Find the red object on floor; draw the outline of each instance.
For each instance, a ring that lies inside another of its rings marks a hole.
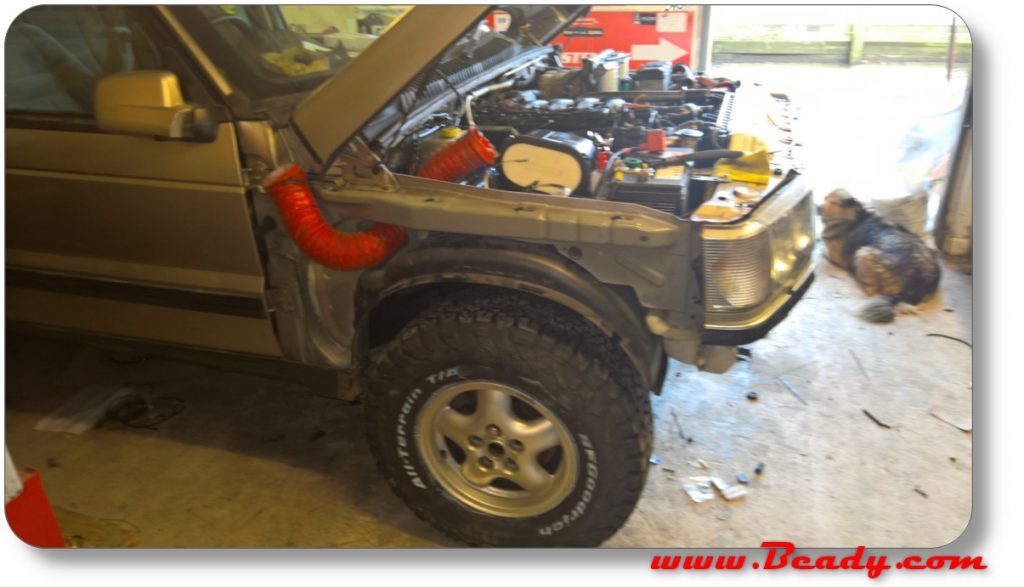
[[[64,541],[52,509],[45,493],[39,473],[35,471],[29,471],[27,475],[23,475],[23,489],[21,493],[5,505],[6,518],[11,529],[21,540],[32,546],[47,548],[64,547]]]

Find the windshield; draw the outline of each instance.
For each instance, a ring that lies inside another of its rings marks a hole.
[[[311,90],[324,81],[367,48],[396,20],[408,10],[408,6],[368,5],[348,5],[340,6],[318,5],[257,6],[252,5],[210,5],[173,8],[174,13],[223,73],[231,84],[251,99],[264,99]]]

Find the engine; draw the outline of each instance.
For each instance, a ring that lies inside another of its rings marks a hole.
[[[585,197],[637,203],[685,218],[714,196],[718,186],[730,180],[715,171],[717,165],[749,154],[731,147],[737,128],[735,121],[738,81],[694,75],[685,65],[654,61],[633,72],[628,69],[628,54],[606,52],[585,61],[582,68],[561,68],[555,58],[551,64],[536,64],[471,91],[448,111],[438,112],[383,153],[392,170],[478,186],[567,197]],[[776,176],[785,173],[777,162],[773,163]],[[782,104],[785,98],[776,96],[773,101]]]

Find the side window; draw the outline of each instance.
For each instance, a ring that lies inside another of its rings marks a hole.
[[[163,51],[151,24],[146,20],[142,9],[122,6],[38,6],[21,13],[12,24],[6,37],[5,56],[5,108],[7,112],[48,113],[78,115],[92,119],[95,87],[98,80],[107,75],[125,71],[172,68],[162,56]]]

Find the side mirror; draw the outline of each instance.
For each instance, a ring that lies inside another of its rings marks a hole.
[[[134,71],[114,74],[101,78],[97,83],[95,101],[95,114],[100,131],[174,139],[211,139],[215,136],[216,128],[208,111],[184,102],[177,76],[170,71]]]

